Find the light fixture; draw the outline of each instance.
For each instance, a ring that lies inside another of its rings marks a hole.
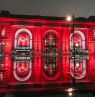
[[[76,67],[79,67],[79,63],[76,63]]]
[[[68,95],[69,97],[73,96],[74,89],[73,88],[69,88],[67,89]]]
[[[77,47],[80,45],[77,43],[74,45]]]
[[[71,96],[74,94],[71,92],[69,92],[68,95]]]
[[[72,17],[71,16],[67,16],[66,19],[67,21],[71,21],[72,19]]]
[[[75,90],[73,88],[69,88],[68,90],[67,88],[67,92],[73,92]]]

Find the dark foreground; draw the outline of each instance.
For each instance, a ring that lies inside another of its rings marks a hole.
[[[69,93],[56,93],[56,91],[52,93],[46,92],[48,93],[38,93],[40,92],[36,93],[24,93],[26,92],[18,93],[14,93],[4,94],[0,94],[0,97],[95,97],[95,92],[93,91],[82,92],[78,92],[74,93],[73,91],[72,95],[69,95]]]

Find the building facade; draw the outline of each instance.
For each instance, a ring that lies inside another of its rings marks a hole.
[[[19,90],[28,91],[48,90],[52,88],[59,87],[63,88],[64,90],[69,88],[76,84],[77,89],[81,89],[83,88],[90,89],[94,89],[95,83],[95,22],[94,17],[91,17],[87,19],[83,18],[75,18],[73,22],[75,23],[73,24],[71,20],[70,22],[66,21],[65,17],[58,17],[36,16],[32,16],[16,15],[1,13],[0,16],[0,92],[11,92]],[[85,84],[84,86],[82,85]]]

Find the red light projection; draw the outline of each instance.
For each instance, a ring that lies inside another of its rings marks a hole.
[[[29,68],[29,64],[21,62],[22,63],[18,63],[17,66],[17,71],[18,75],[22,76],[26,76],[28,74]]]
[[[70,42],[71,56],[70,65],[71,75],[77,79],[81,79],[85,77],[86,75],[86,59],[82,59],[85,58],[86,54],[85,45],[85,38],[84,34],[80,31],[75,31],[73,35],[72,33],[70,37]],[[74,58],[75,57],[75,63],[74,61],[73,57]],[[74,70],[75,68],[75,72]],[[74,55],[75,53],[75,56]]]
[[[6,92],[25,91],[34,91],[45,90],[53,88],[57,88],[59,86],[63,88],[64,89],[72,87],[75,79],[75,84],[78,84],[77,89],[82,88],[84,87],[79,85],[85,83],[89,89],[94,88],[89,85],[91,82],[94,87],[95,77],[95,65],[94,67],[95,59],[95,39],[94,35],[95,29],[95,23],[89,22],[90,21],[80,23],[79,21],[75,21],[75,26],[73,34],[72,31],[72,24],[68,22],[68,25],[65,20],[61,19],[51,20],[53,19],[38,18],[24,19],[16,17],[4,17],[0,16],[0,22],[1,20],[0,27],[0,83],[1,81],[0,88],[0,92]],[[24,86],[25,88],[21,87]]]
[[[30,55],[30,51],[32,48],[32,36],[31,32],[27,29],[23,28],[24,29],[20,29],[16,31],[15,36],[14,47],[15,51],[14,49],[15,54],[14,59],[14,77],[19,81],[24,81],[28,80],[31,76],[32,70],[31,71],[32,66],[32,62],[29,60],[31,60]]]
[[[25,33],[20,34],[18,37],[18,41],[17,39],[18,43],[17,41],[19,47],[24,47],[22,46],[26,47],[29,46],[29,38],[27,34]]]

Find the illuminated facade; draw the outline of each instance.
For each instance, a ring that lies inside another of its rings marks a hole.
[[[92,88],[89,83],[94,86],[95,78],[95,23],[93,20],[87,19],[82,19],[82,21],[81,22],[81,18],[76,18],[74,22],[74,32],[72,32],[72,20],[71,22],[67,22],[64,18],[40,16],[26,16],[16,15],[6,14],[8,15],[1,14],[0,17],[0,92],[10,92],[19,90],[32,91],[37,91],[42,89],[43,90],[56,87],[56,85],[61,87],[65,89],[70,87],[74,84],[73,83],[77,84],[77,87],[82,89],[84,87],[79,85],[85,83],[88,88]],[[25,88],[22,87],[24,86]]]

